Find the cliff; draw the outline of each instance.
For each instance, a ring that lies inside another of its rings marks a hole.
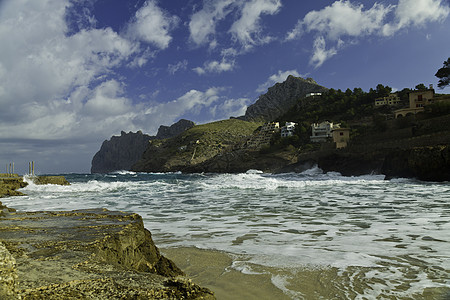
[[[156,137],[156,139],[165,139],[169,138],[174,137],[191,128],[195,126],[195,123],[191,121],[183,119],[182,119],[170,126],[167,126],[161,125],[158,130]]]
[[[137,161],[145,150],[149,140],[154,138],[139,131],[135,133],[130,132],[126,133],[122,131],[120,136],[113,136],[110,140],[104,141],[99,151],[93,156],[91,167],[91,173],[106,173],[119,170],[129,170],[130,166]]]
[[[297,77],[291,75],[282,83],[278,83],[268,89],[267,93],[260,96],[256,102],[248,107],[245,116],[241,118],[245,119],[243,120],[263,121],[267,122],[276,120],[281,116],[287,113],[293,106],[297,104],[298,100],[305,97],[309,93],[322,93],[328,90],[328,89],[317,84],[314,80]]]
[[[195,169],[195,166],[202,164],[214,157],[229,151],[237,145],[245,143],[246,140],[262,123],[248,122],[235,119],[230,119],[196,126],[175,137],[164,140],[152,140],[149,146],[139,161],[131,168],[133,171],[150,172],[191,171]]]
[[[0,218],[0,229],[2,233],[0,240],[0,299],[214,299],[213,293],[191,282],[173,262],[162,256],[152,240],[150,232],[144,228],[141,216],[135,214],[97,209],[98,210],[81,210],[65,212],[9,212]]]
[[[93,157],[91,165],[91,173],[107,173],[120,170],[130,170],[132,165],[136,163],[142,156],[147,147],[150,140],[159,139],[164,139],[175,136],[192,127],[195,125],[192,121],[182,119],[170,126],[160,126],[160,127],[156,136],[151,136],[144,134],[140,131],[133,133],[132,132],[126,133],[122,131],[120,137],[114,136],[109,140],[104,141],[99,151]]]

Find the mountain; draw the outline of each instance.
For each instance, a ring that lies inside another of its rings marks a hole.
[[[285,114],[297,103],[299,99],[303,98],[310,93],[325,93],[328,89],[317,84],[312,78],[305,79],[290,75],[284,82],[275,84],[274,86],[269,88],[267,93],[260,96],[256,102],[248,107],[245,116],[239,118],[248,121],[262,121],[266,122],[273,121]]]
[[[99,151],[93,156],[91,167],[91,173],[107,173],[120,170],[130,170],[132,165],[136,163],[142,156],[142,155],[147,148],[150,140],[161,139],[165,139],[175,136],[196,125],[191,121],[183,119],[170,126],[160,126],[160,127],[156,136],[152,136],[144,134],[140,131],[134,133],[132,132],[126,133],[122,131],[120,136],[114,136],[109,140],[104,141]]]
[[[178,136],[163,140],[152,140],[143,155],[141,160],[132,166],[131,170],[141,172],[164,172],[183,171],[192,172],[196,167],[213,158],[221,155],[244,143],[262,123],[250,122],[234,119],[229,119],[196,126],[187,130]]]

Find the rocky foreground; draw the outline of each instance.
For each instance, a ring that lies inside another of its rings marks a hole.
[[[5,206],[0,201],[0,299],[215,299],[212,292],[191,282],[173,262],[161,255],[158,249],[153,242],[150,232],[144,228],[142,218],[137,214],[122,212],[115,212],[104,209],[67,211],[18,212]],[[0,185],[1,189],[13,191],[22,184],[20,176],[6,184],[2,181]]]

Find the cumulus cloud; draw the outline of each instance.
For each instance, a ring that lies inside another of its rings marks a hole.
[[[392,36],[401,29],[411,26],[422,26],[429,22],[442,21],[449,15],[450,10],[449,6],[444,4],[442,0],[399,0],[398,5],[385,5],[380,3],[376,3],[370,8],[366,9],[363,4],[357,4],[347,0],[336,1],[321,10],[309,12],[303,19],[299,20],[295,27],[287,33],[285,40],[289,41],[302,38],[306,33],[312,33],[316,35],[313,46],[313,52],[310,63],[318,67],[322,65],[329,58],[337,54],[338,50],[347,44],[352,43],[362,37],[369,36]],[[325,45],[330,43],[333,45],[327,49]]]
[[[391,36],[401,29],[410,26],[422,26],[429,22],[433,22],[442,21],[447,18],[450,12],[450,6],[445,5],[445,1],[439,0],[399,0],[395,10],[395,21],[392,23],[388,23],[383,26],[383,34],[387,36]]]
[[[233,70],[235,65],[235,60],[229,61],[227,59],[223,58],[222,61],[213,61],[205,62],[203,66],[204,67],[197,67],[193,69],[198,75],[203,75],[207,73],[220,73]]]
[[[202,45],[210,42],[210,47],[215,47],[217,44],[215,37],[217,23],[224,19],[232,10],[232,6],[235,2],[235,0],[205,0],[204,3],[203,8],[199,11],[193,14],[189,23],[190,37],[191,41],[198,45]]]
[[[281,7],[281,0],[252,0],[250,1],[246,1],[242,8],[240,18],[235,22],[234,22],[229,31],[232,35],[234,39],[243,45],[244,49],[251,49],[254,45],[263,44],[268,42],[273,38],[262,35],[262,31],[260,22],[261,16],[265,14],[272,15],[277,14]]]
[[[297,70],[291,70],[283,71],[279,70],[278,73],[271,75],[266,82],[258,86],[256,90],[256,92],[262,93],[267,91],[268,88],[272,86],[276,83],[284,82],[290,74],[296,77],[307,77],[304,75],[299,74]]]
[[[166,49],[172,39],[170,31],[177,26],[179,19],[177,16],[171,16],[156,5],[155,0],[147,0],[144,4],[136,13],[134,18],[128,25],[127,32],[129,36],[144,42],[152,44],[161,49]]]

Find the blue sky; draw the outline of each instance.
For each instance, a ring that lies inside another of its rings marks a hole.
[[[154,135],[160,125],[170,125],[182,118],[201,123],[238,116],[274,83],[284,81],[289,74],[312,78],[325,87],[339,89],[361,87],[366,91],[380,83],[398,89],[411,88],[420,83],[437,85],[436,71],[450,55],[450,4],[448,0],[382,0],[378,1],[278,0],[57,0],[0,0],[0,168],[13,161],[19,173],[25,173],[29,161],[36,160],[36,170],[41,173],[89,172],[91,159],[103,141],[121,132],[141,130]],[[449,93],[448,88],[437,92]]]

